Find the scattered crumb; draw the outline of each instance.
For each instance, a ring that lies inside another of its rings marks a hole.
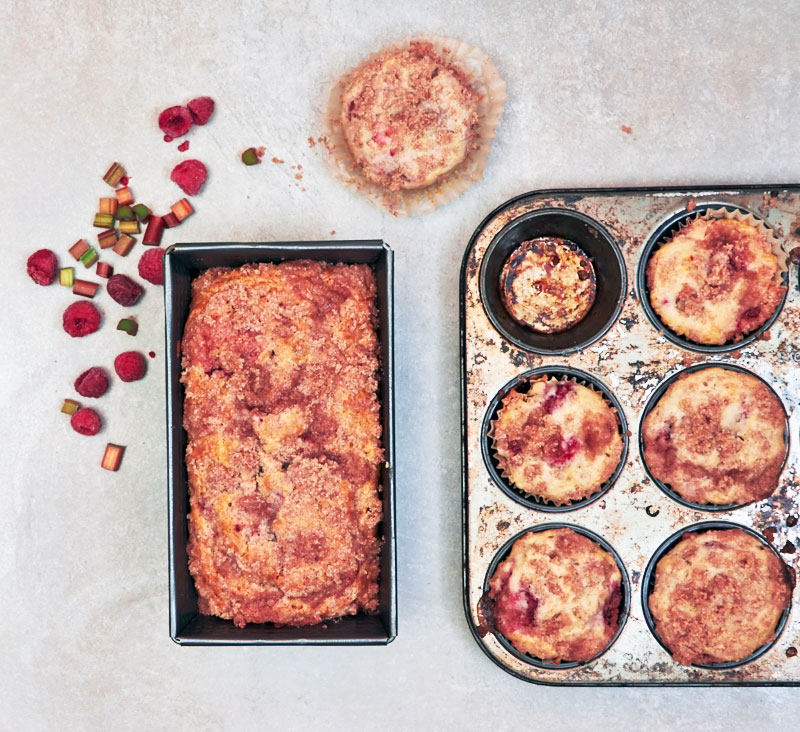
[[[307,189],[305,187],[301,187],[301,192],[306,192]]]
[[[309,147],[312,148],[316,145],[316,142],[313,137],[310,136],[307,138]]]
[[[689,213],[694,211],[696,207],[696,203],[694,199],[690,198],[687,204],[686,209]]]
[[[273,157],[272,160],[273,163],[278,164],[283,164],[285,161],[276,157]]]
[[[262,158],[265,154],[267,149],[263,146],[259,146],[261,147],[256,148],[256,154],[258,158]],[[275,160],[274,157],[273,160]]]
[[[295,167],[297,167],[297,170],[302,170],[303,168],[302,164],[299,164]]]
[[[303,174],[301,173],[296,173],[294,177],[296,178],[294,179],[300,180],[303,178]]]
[[[184,152],[189,149],[190,143],[188,139],[177,146],[177,149],[182,152]]]
[[[149,355],[150,358],[155,358],[156,354],[154,351],[150,351],[148,355]]]
[[[336,234],[336,231],[335,230],[331,230],[330,233],[331,236]]]
[[[621,125],[620,130],[627,134],[632,134],[632,128],[629,126],[625,125]]]

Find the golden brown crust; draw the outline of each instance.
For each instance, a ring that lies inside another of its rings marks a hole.
[[[500,292],[506,310],[518,322],[538,332],[555,333],[569,329],[582,320],[590,310],[595,298],[596,288],[594,269],[589,258],[573,243],[560,238],[542,237],[520,243],[506,261],[500,274]]]
[[[793,584],[785,564],[756,538],[738,528],[688,533],[658,561],[655,571],[655,585],[648,602],[655,624],[655,630],[678,663],[685,665],[740,661],[774,639],[777,624],[790,599]]]
[[[478,119],[478,99],[463,71],[441,58],[428,42],[412,42],[409,48],[386,53],[364,66],[353,78],[343,96],[340,121],[348,147],[367,180],[393,191],[417,189],[430,185],[460,164],[473,147],[473,138]]]
[[[568,528],[560,528],[526,533],[514,543],[509,554],[498,566],[490,581],[491,617],[495,627],[517,649],[546,661],[588,661],[605,650],[618,630],[621,599],[621,574],[614,557],[592,540]]]
[[[766,385],[754,376],[723,368],[712,367],[685,374],[672,383],[644,420],[642,431],[645,447],[645,460],[653,475],[686,499],[696,503],[739,504],[767,498],[777,488],[786,450],[784,437],[785,413],[779,400]]]
[[[377,583],[380,542],[375,533],[383,511],[377,490],[379,466],[382,460],[376,374],[378,370],[374,274],[367,266],[300,261],[208,270],[194,281],[192,306],[183,336],[184,425],[188,434],[186,461],[190,484],[189,567],[195,579],[201,611],[232,619],[239,626],[252,622],[304,625],[377,607]]]
[[[513,388],[502,400],[498,415],[492,424],[490,435],[500,470],[514,486],[528,494],[560,505],[592,496],[611,477],[620,461],[623,446],[617,413],[593,389],[568,381],[544,377],[531,382],[527,394]]]
[[[718,345],[741,340],[743,336],[758,328],[770,318],[780,303],[786,288],[780,284],[780,265],[770,243],[762,231],[740,220],[699,218],[694,220],[653,253],[647,265],[646,273],[651,305],[663,323],[676,333],[696,343]]]

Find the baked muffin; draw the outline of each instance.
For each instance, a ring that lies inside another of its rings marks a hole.
[[[643,421],[644,458],[652,474],[688,501],[701,504],[741,504],[763,499],[771,495],[777,487],[786,452],[785,432],[785,413],[779,399],[762,381],[752,375],[718,367],[710,367],[684,374],[670,385]]]
[[[376,533],[383,509],[378,492],[379,467],[383,458],[376,374],[378,367],[374,274],[368,266],[298,261],[209,270],[193,281],[193,299],[182,341],[185,394],[184,424],[187,434],[186,464],[190,491],[188,556],[201,612],[231,619],[237,625],[265,622],[306,626],[329,618],[377,609],[380,540]]]
[[[356,73],[342,97],[340,119],[345,139],[352,156],[368,181],[393,191],[418,189],[431,185],[458,166],[471,150],[478,118],[478,98],[463,71],[441,58],[429,42],[412,42],[407,49],[390,51],[369,62]]]
[[[596,285],[594,270],[590,258],[574,244],[564,239],[551,237],[543,237],[523,242],[513,251],[504,264],[500,277],[500,291],[503,303],[509,314],[519,323],[541,333],[557,333],[568,329],[580,322],[589,311],[595,299]]]
[[[560,505],[586,498],[599,491],[603,483],[611,477],[619,463],[623,449],[619,418],[616,412],[596,391],[571,381],[544,377],[530,382],[526,394],[517,387],[504,396],[490,431],[494,453],[501,473],[518,489],[534,497]]]
[[[777,623],[790,600],[793,584],[786,565],[768,548],[741,528],[688,533],[658,560],[655,570],[655,584],[648,601],[656,632],[678,663],[685,665],[733,662],[744,659],[774,639]]]
[[[651,305],[662,322],[675,333],[699,344],[718,345],[737,341],[766,322],[779,306],[786,289],[780,282],[780,264],[764,232],[744,221],[701,217],[692,221],[653,253],[647,265],[646,273]]]
[[[572,529],[559,528],[527,533],[515,541],[508,556],[499,564],[489,582],[490,616],[495,629],[518,650],[549,663],[588,661],[602,653],[612,641],[619,627],[619,613],[621,602],[621,573],[613,556],[594,541]]]

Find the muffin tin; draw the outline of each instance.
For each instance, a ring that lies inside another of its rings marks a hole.
[[[465,610],[470,628],[483,651],[502,669],[529,682],[566,685],[800,685],[800,590],[794,589],[791,605],[777,630],[775,643],[754,658],[722,667],[683,666],[676,663],[651,631],[646,620],[647,569],[651,560],[667,541],[687,530],[699,530],[710,520],[728,522],[766,538],[795,575],[800,547],[800,483],[797,476],[800,387],[800,295],[794,264],[786,274],[787,294],[775,314],[763,327],[740,342],[713,349],[681,341],[661,325],[639,296],[647,297],[643,277],[647,256],[684,218],[706,208],[722,206],[746,210],[774,228],[788,253],[800,245],[800,186],[773,185],[705,188],[554,190],[524,194],[501,205],[480,224],[466,249],[461,274],[463,580]],[[684,369],[707,363],[744,369],[762,378],[779,395],[788,416],[788,454],[778,488],[769,499],[735,508],[704,509],[676,501],[649,477],[637,448],[644,409],[666,380]],[[544,665],[518,652],[496,635],[481,610],[487,579],[515,536],[527,530],[560,525],[556,520],[598,535],[621,561],[629,582],[630,600],[617,638],[603,655],[585,664]],[[493,466],[487,432],[491,414],[505,391],[536,369],[565,375],[578,373],[611,396],[631,443],[617,477],[590,499],[565,507],[542,506],[504,483]],[[549,336],[528,331],[505,314],[496,283],[505,258],[520,242],[538,236],[560,236],[575,242],[589,254],[597,271],[598,291],[595,303],[584,320],[568,331]]]

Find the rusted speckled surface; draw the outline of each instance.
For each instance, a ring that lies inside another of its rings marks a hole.
[[[491,633],[477,635],[485,650],[506,669],[528,680],[547,683],[640,684],[800,683],[800,658],[790,649],[800,647],[800,589],[795,588],[791,613],[782,635],[767,653],[750,663],[729,670],[709,670],[677,665],[653,637],[643,617],[640,579],[651,555],[664,540],[681,528],[707,519],[739,523],[766,533],[789,566],[797,572],[800,526],[791,518],[800,515],[798,428],[800,424],[800,348],[800,301],[796,265],[789,270],[789,292],[782,312],[766,337],[732,353],[708,356],[675,347],[651,325],[640,305],[635,282],[640,253],[652,232],[667,218],[689,206],[725,202],[743,206],[766,220],[783,240],[787,252],[800,245],[800,186],[753,190],[740,188],[669,191],[545,192],[522,197],[494,215],[476,235],[464,258],[462,290],[464,404],[465,594],[471,624],[479,626],[478,608],[487,569],[497,549],[519,530],[546,522],[562,521],[584,526],[605,538],[621,556],[631,581],[631,611],[619,639],[603,656],[586,666],[567,670],[543,670],[517,659],[503,648]],[[671,500],[647,477],[639,457],[638,440],[641,412],[653,390],[667,377],[686,366],[707,361],[735,363],[766,379],[781,397],[790,419],[790,453],[777,490],[770,499],[734,510],[709,512],[689,509]],[[539,208],[564,208],[579,211],[597,220],[617,242],[626,260],[628,293],[620,317],[604,337],[581,352],[565,356],[541,356],[511,347],[491,325],[481,302],[478,281],[483,254],[500,228],[519,215]],[[480,427],[489,401],[505,383],[526,370],[549,365],[565,365],[587,371],[605,382],[621,403],[631,431],[631,446],[621,477],[602,499],[573,511],[555,514],[532,510],[515,502],[493,483],[481,456]]]

